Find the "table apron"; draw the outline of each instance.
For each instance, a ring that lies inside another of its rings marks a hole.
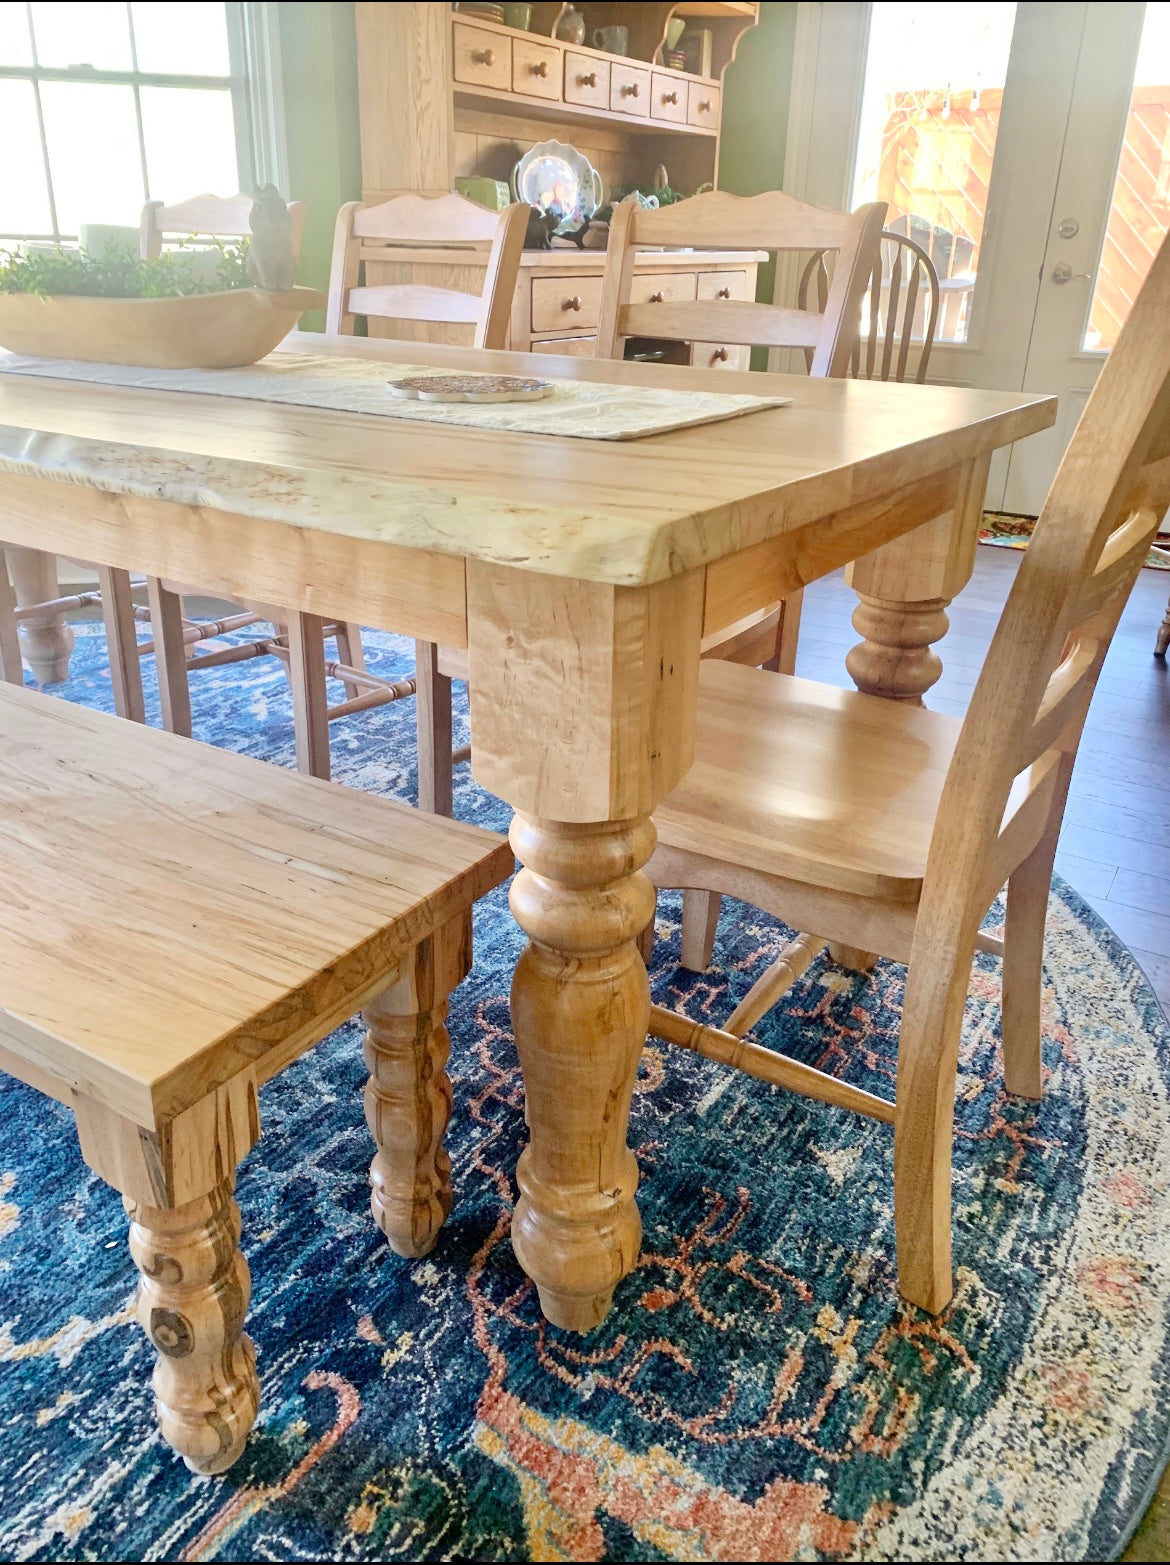
[[[333,619],[348,620],[459,648],[467,647],[466,570],[464,558],[170,501],[121,495],[58,480],[0,472],[0,541],[179,581],[230,599],[252,598]]]

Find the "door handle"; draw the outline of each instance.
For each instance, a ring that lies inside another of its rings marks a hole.
[[[1090,274],[1084,273],[1074,273],[1071,266],[1066,262],[1059,262],[1054,266],[1050,275],[1051,280],[1054,284],[1063,285],[1077,278],[1091,280]]]

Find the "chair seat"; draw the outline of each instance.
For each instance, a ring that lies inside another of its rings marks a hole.
[[[789,880],[887,901],[914,902],[918,898],[940,795],[961,724],[950,716],[793,677],[718,661],[701,663],[696,756],[691,770],[655,813],[660,845]]]
[[[11,686],[0,686],[0,1048],[28,1061],[49,1081],[82,1090],[142,1126],[174,1114],[247,1066],[263,1081],[384,989],[399,960],[511,873],[514,861],[505,841],[494,834]]]

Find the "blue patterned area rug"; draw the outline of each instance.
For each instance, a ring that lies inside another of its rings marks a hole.
[[[546,1326],[509,1247],[508,1224],[525,1123],[506,994],[519,939],[499,893],[478,909],[476,970],[452,1004],[454,1212],[432,1256],[409,1264],[387,1251],[368,1216],[359,1028],[349,1024],[261,1092],[265,1133],[238,1180],[264,1400],[244,1458],[223,1479],[195,1480],[155,1434],[148,1383],[153,1354],[129,1315],[133,1279],[120,1200],[84,1168],[67,1111],[17,1084],[4,1082],[0,1190],[0,1557],[26,1559],[309,1560],[1102,1559],[1118,1552],[1160,1472],[1167,1435],[1170,1190],[1170,1034],[1147,983],[1117,940],[1066,886],[1051,901],[1045,1007],[1046,1098],[1039,1108],[1005,1098],[1000,1081],[996,963],[979,957],[968,1002],[957,1106],[955,1301],[937,1321],[901,1303],[895,1287],[889,1130],[653,1044],[644,1051],[630,1130],[641,1168],[645,1247],[605,1326],[585,1340]],[[761,1040],[873,1091],[891,1093],[902,970],[888,964],[861,980],[821,959],[760,1030]],[[664,900],[653,978],[659,1000],[720,1019],[786,937],[775,922],[729,904],[719,937],[725,977],[677,969],[677,904]],[[280,671],[253,663],[196,680],[196,731],[227,745],[292,761],[291,715]],[[413,703],[355,718],[333,736],[340,778],[407,799],[413,790]],[[108,706],[103,641],[83,626],[66,698]],[[463,775],[458,813],[497,826],[504,812]],[[378,667],[401,669],[409,649],[390,638],[372,638]]]

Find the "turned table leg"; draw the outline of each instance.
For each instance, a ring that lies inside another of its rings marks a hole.
[[[254,1347],[242,1329],[250,1295],[250,1271],[239,1248],[240,1215],[232,1193],[231,1175],[205,1195],[173,1209],[148,1206],[127,1197],[125,1204],[131,1220],[130,1249],[140,1274],[136,1308],[138,1319],[159,1354],[152,1381],[161,1433],[193,1471],[206,1474],[220,1473],[238,1459],[256,1415],[259,1399]]]
[[[392,1249],[402,1256],[420,1257],[431,1251],[452,1204],[449,1158],[441,1142],[451,1115],[452,1087],[445,1068],[450,1048],[446,1024],[449,993],[471,968],[470,911],[422,942],[406,961],[396,982],[365,1008],[364,1058],[371,1073],[364,1092],[366,1119],[378,1150],[370,1166],[371,1210]]]
[[[635,1199],[638,1167],[626,1141],[630,1100],[649,1019],[649,986],[636,940],[654,913],[655,893],[641,869],[654,849],[655,833],[651,820],[584,825],[553,823],[516,815],[511,832],[512,845],[523,865],[511,888],[511,910],[531,940],[516,969],[512,990],[513,1026],[524,1076],[530,1140],[516,1170],[521,1195],[512,1222],[512,1243],[520,1263],[537,1284],[544,1314],[555,1324],[584,1333],[605,1319],[616,1283],[636,1264],[642,1227]]]
[[[20,635],[24,656],[38,685],[67,680],[74,634],[60,614],[49,612],[42,616],[35,616],[20,621]],[[56,556],[23,546],[8,545],[6,551],[17,607],[22,608],[56,599],[59,594]]]

